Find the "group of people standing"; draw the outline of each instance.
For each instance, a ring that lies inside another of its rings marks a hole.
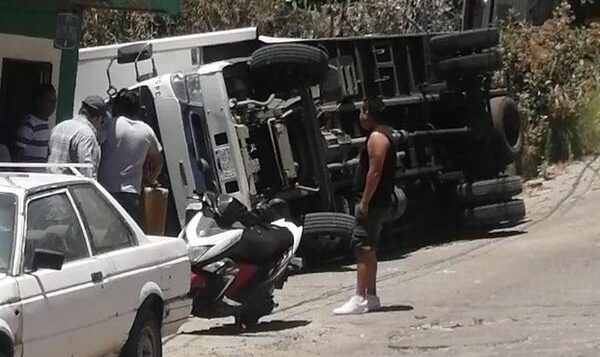
[[[162,148],[152,128],[139,119],[141,112],[140,100],[136,92],[123,89],[110,101],[110,108],[100,96],[89,96],[82,101],[78,116],[57,124],[50,132],[48,120],[56,108],[56,92],[51,85],[37,87],[34,93],[34,106],[32,114],[28,115],[18,132],[14,161],[60,163],[86,163],[92,165],[91,176],[96,178],[139,223],[139,201],[143,182],[155,182],[162,169]],[[335,315],[359,314],[380,309],[381,304],[376,289],[377,261],[376,253],[380,234],[384,221],[389,214],[392,204],[391,198],[395,180],[396,160],[391,128],[383,123],[384,105],[380,98],[372,98],[365,101],[360,113],[360,125],[368,134],[365,148],[361,152],[359,165],[356,175],[355,190],[361,199],[355,210],[357,225],[352,240],[357,256],[357,286],[355,294],[348,302],[333,311]],[[57,167],[55,171],[63,170]]]
[[[138,93],[125,89],[121,90],[108,104],[99,96],[88,96],[82,102],[78,114],[71,119],[60,122],[51,131],[47,120],[54,113],[56,106],[56,90],[50,85],[42,85],[35,89],[33,95],[33,110],[25,119],[18,131],[12,158],[13,162],[58,164],[62,163],[75,163],[90,164],[92,168],[87,172],[88,176],[94,177],[126,210],[139,223],[139,201],[143,183],[153,184],[162,170],[162,148],[152,128],[140,120],[141,106]],[[63,172],[65,168],[51,167],[50,172]]]

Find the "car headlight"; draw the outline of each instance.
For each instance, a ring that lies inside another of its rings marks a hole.
[[[188,253],[190,261],[194,263],[201,261],[202,257],[213,247],[211,246],[193,246],[188,249]]]

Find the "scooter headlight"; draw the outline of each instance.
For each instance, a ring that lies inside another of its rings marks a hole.
[[[194,263],[201,261],[202,257],[209,251],[212,246],[193,246],[188,249],[188,253],[190,261]]]

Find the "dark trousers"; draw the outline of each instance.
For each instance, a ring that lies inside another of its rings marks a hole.
[[[139,194],[133,193],[129,193],[120,192],[116,193],[111,193],[113,196],[119,203],[127,212],[139,225],[141,224],[140,219],[140,199]]]

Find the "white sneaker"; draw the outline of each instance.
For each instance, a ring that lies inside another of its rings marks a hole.
[[[379,297],[375,295],[370,295],[366,294],[367,306],[369,312],[380,310],[381,306],[381,302]]]
[[[333,310],[333,314],[336,315],[361,314],[368,312],[368,301],[364,298],[360,296],[355,295],[346,303],[342,306]]]

